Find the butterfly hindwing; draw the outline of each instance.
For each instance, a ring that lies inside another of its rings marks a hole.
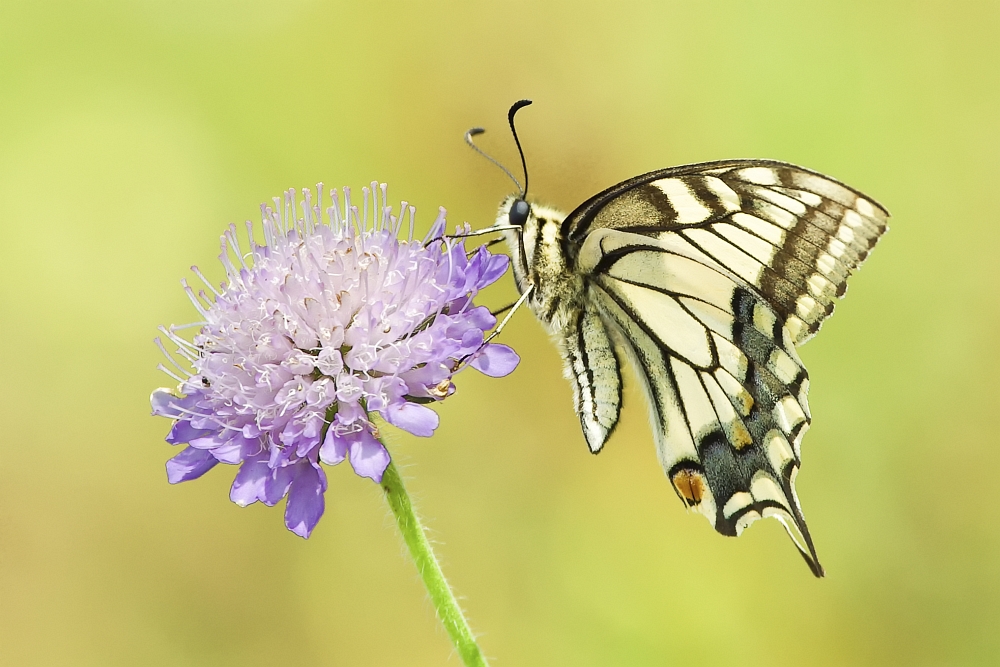
[[[704,514],[721,534],[737,535],[756,518],[773,515],[782,520],[813,570],[821,572],[792,484],[799,464],[797,445],[808,426],[807,376],[776,313],[762,300],[724,274],[665,249],[645,249],[623,254],[593,278],[589,294],[631,358],[648,397],[659,459],[682,502]],[[642,269],[657,264],[665,268],[658,272]],[[707,297],[696,294],[701,284]]]
[[[574,405],[590,449],[594,454],[600,450],[618,422],[622,400],[621,366],[604,324],[593,305],[588,305],[580,309],[577,317],[567,323],[560,340],[566,375],[574,388]]]

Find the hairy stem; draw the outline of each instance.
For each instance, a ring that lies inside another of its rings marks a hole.
[[[427,539],[423,528],[414,511],[412,504],[394,463],[390,462],[382,478],[381,485],[401,533],[416,566],[438,616],[445,628],[465,666],[470,667],[486,667],[487,663],[449,586]]]

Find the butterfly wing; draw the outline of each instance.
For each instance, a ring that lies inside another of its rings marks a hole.
[[[781,521],[817,577],[823,573],[795,493],[794,480],[800,464],[800,442],[811,420],[807,402],[808,376],[794,348],[809,338],[832,311],[832,299],[845,293],[847,276],[858,267],[885,229],[886,211],[871,200],[830,178],[780,162],[733,161],[680,167],[637,177],[592,198],[566,218],[562,227],[566,250],[576,270],[588,277],[586,300],[631,358],[648,396],[659,459],[681,500],[704,514],[720,533],[736,536],[755,519],[773,515]]]
[[[585,304],[573,319],[567,323],[559,340],[564,362],[565,373],[574,388],[574,406],[580,418],[584,435],[592,452],[597,454],[618,423],[622,401],[621,364],[597,307],[593,304]]]
[[[674,231],[741,278],[782,316],[797,346],[810,338],[833,311],[833,299],[845,295],[847,277],[859,267],[886,229],[887,211],[872,199],[827,176],[786,163],[763,160],[734,160],[681,166],[641,175],[599,193],[572,212],[563,222],[562,237],[570,254],[582,247],[587,235],[602,228],[652,236]]]

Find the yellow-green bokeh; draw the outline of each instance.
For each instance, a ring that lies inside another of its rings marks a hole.
[[[503,115],[511,101],[528,96],[537,102],[520,118],[535,197],[567,209],[614,182],[654,168],[726,157],[770,157],[808,165],[867,191],[893,211],[892,227],[833,318],[802,353],[811,370],[814,426],[806,438],[798,490],[829,577],[815,581],[775,521],[756,523],[739,541],[720,537],[698,516],[685,513],[656,463],[641,395],[631,386],[623,424],[600,457],[587,454],[556,352],[529,313],[520,313],[503,336],[524,356],[520,369],[501,381],[463,373],[457,394],[440,407],[442,427],[429,441],[393,433],[390,442],[485,650],[495,665],[992,665],[1000,663],[1000,355],[1000,214],[996,205],[1000,172],[1000,6],[995,2],[485,2],[332,4],[312,0],[9,2],[0,7],[0,657],[2,665],[458,665],[401,545],[377,486],[341,467],[331,471],[326,515],[308,542],[284,530],[280,508],[238,508],[227,500],[233,469],[221,466],[198,481],[170,487],[164,475],[166,420],[149,418],[148,393],[167,380],[156,371],[155,326],[195,318],[178,282],[197,263],[218,280],[217,237],[225,224],[255,217],[258,204],[288,187],[389,181],[391,196],[416,203],[423,226],[443,204],[452,223],[488,224],[510,182],[460,141],[467,127],[486,125],[481,145],[516,166]],[[486,298],[500,306],[514,294],[507,279]]]

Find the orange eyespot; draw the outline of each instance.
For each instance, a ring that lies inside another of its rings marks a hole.
[[[706,482],[704,476],[699,472],[687,469],[682,469],[675,473],[672,478],[672,482],[678,492],[689,506],[696,505],[700,503],[705,494]]]

